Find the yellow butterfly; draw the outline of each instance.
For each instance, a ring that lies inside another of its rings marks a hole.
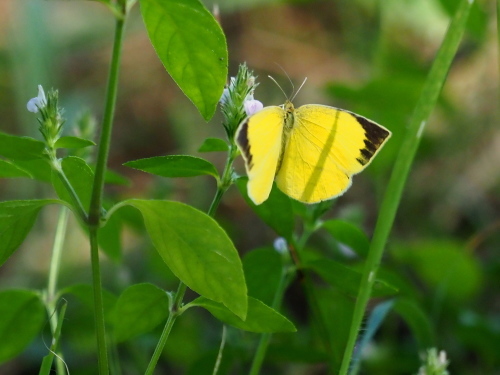
[[[391,135],[390,131],[378,124],[366,118],[348,111],[328,106],[312,104],[295,108],[288,99],[283,106],[269,106],[246,118],[238,127],[235,137],[236,143],[243,156],[249,180],[247,185],[248,195],[255,204],[262,204],[269,196],[275,178],[279,189],[292,198],[305,203],[314,203],[333,198],[342,194],[350,187],[352,176],[362,171],[376,154]]]

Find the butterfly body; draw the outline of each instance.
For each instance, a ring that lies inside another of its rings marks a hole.
[[[269,106],[246,118],[240,125],[236,133],[236,143],[244,158],[249,179],[248,186],[248,195],[256,204],[260,204],[268,198],[274,179],[280,190],[291,197],[305,203],[314,203],[333,198],[343,193],[351,184],[351,177],[364,169],[391,134],[388,130],[372,121],[350,112],[329,106],[312,104],[295,108],[289,100],[282,106]]]

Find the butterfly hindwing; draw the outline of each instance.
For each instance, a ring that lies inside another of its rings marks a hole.
[[[249,196],[255,204],[259,204],[267,199],[271,190],[281,152],[285,112],[282,107],[274,106],[270,106],[245,119],[239,126],[235,137],[236,143],[243,156],[249,181],[247,187]]]
[[[290,116],[293,116],[293,125],[290,131],[283,155],[281,166],[276,177],[278,187],[285,193],[293,198],[306,203],[313,203],[333,198],[343,193],[351,185],[351,176],[362,171],[368,164],[377,151],[390,136],[390,132],[381,126],[365,118],[346,111],[323,105],[304,105],[291,112]]]

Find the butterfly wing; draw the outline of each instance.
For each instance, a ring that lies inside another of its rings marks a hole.
[[[243,156],[249,181],[247,186],[248,194],[255,204],[259,204],[266,200],[270,194],[282,148],[282,142],[285,112],[282,107],[274,106],[266,107],[255,114],[245,119],[238,127],[235,138],[237,145]]]
[[[282,164],[277,174],[276,181],[279,188],[293,198],[306,203],[314,203],[338,196],[348,189],[351,184],[351,176],[362,171],[368,164],[391,134],[388,130],[372,121],[350,112],[327,106],[317,105],[304,105],[293,112],[293,125],[284,152]]]

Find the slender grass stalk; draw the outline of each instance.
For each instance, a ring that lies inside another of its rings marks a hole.
[[[225,324],[223,324],[221,339],[221,342],[216,360],[212,374],[213,375],[217,375],[219,369],[221,364],[226,340],[226,333],[227,329]]]
[[[49,274],[47,288],[45,296],[45,304],[50,318],[49,322],[53,339],[58,337],[57,331],[60,324],[56,306],[57,281],[59,274],[64,239],[66,232],[69,211],[68,208],[63,206],[60,210],[52,252],[51,260],[49,270]],[[58,351],[57,346],[52,350],[56,350],[58,359],[56,362],[57,373],[63,375],[66,373],[64,364],[62,360],[62,353]],[[49,369],[51,367],[54,354],[50,358]],[[44,363],[48,363],[49,359],[44,358]]]
[[[93,187],[88,220],[94,297],[94,308],[97,342],[99,374],[104,375],[109,374],[109,367],[105,333],[104,313],[102,299],[102,287],[100,271],[98,241],[98,233],[101,221],[103,186],[104,188],[104,179],[110,146],[118,83],[118,77],[123,41],[123,35],[125,23],[125,5],[122,5],[123,17],[117,17],[115,31],[113,48],[107,85],[106,102],[104,115],[101,129]]]
[[[60,318],[53,333],[53,337],[51,345],[49,354],[44,357],[40,368],[39,375],[49,375],[51,371],[52,363],[58,349],[60,336],[67,306],[67,302],[65,300],[59,312]],[[56,363],[60,363],[62,367],[62,371],[61,372],[58,366],[57,373],[62,375],[66,374],[66,369],[63,365],[64,365],[60,357],[58,362]],[[56,314],[55,310],[53,315],[57,315]],[[59,354],[56,355],[59,357]]]
[[[340,371],[340,375],[347,375],[354,347],[368,301],[370,297],[374,281],[401,198],[403,190],[427,120],[433,109],[446,79],[450,67],[459,45],[473,0],[461,0],[453,19],[450,24],[444,39],[429,73],[420,97],[415,109],[397,158],[384,196],[367,259],[364,268],[358,296],[356,302],[348,340],[344,354]]]
[[[144,375],[152,375],[162,352],[165,346],[172,328],[178,316],[182,314],[181,308],[183,303],[183,300],[187,287],[181,280],[179,283],[178,289],[174,296],[174,300],[170,309],[170,313],[152,357]],[[216,192],[208,211],[208,215],[212,217],[214,216],[217,209],[224,194],[232,183],[233,162],[237,155],[237,150],[235,146],[231,146],[223,173],[222,172],[222,177],[218,184]]]

